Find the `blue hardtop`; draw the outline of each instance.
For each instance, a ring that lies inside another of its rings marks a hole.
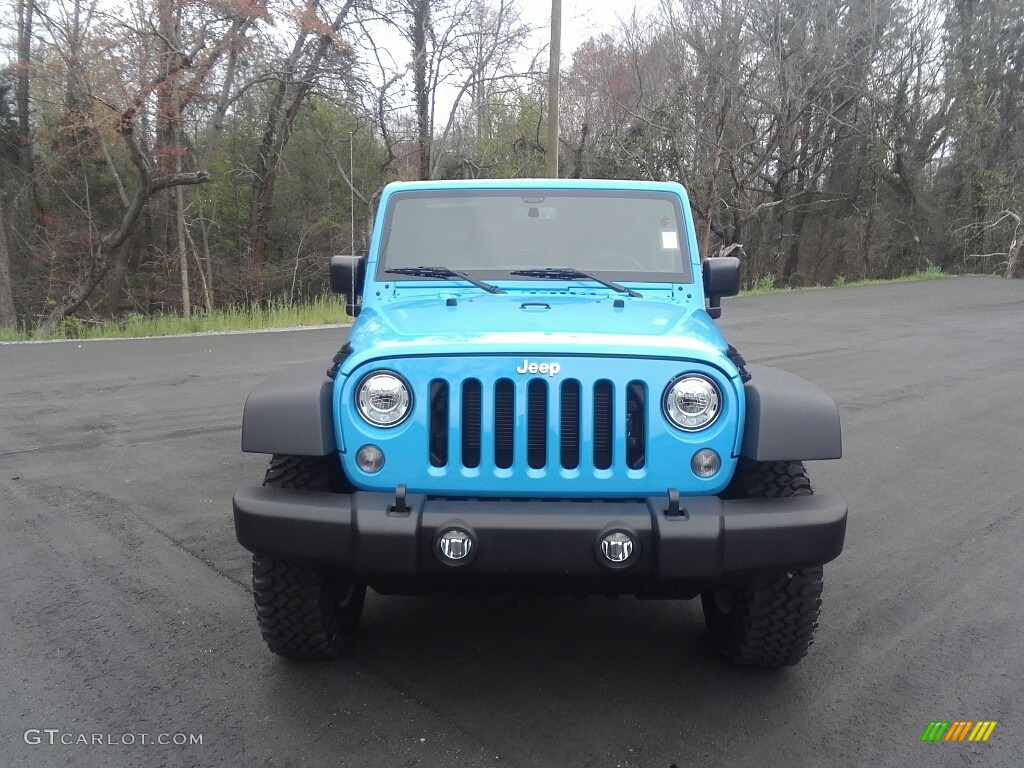
[[[444,180],[389,183],[383,190],[374,225],[368,256],[368,273],[373,281],[383,242],[387,240],[385,232],[394,198],[401,196],[413,196],[432,193],[437,194],[465,195],[474,192],[543,191],[578,192],[582,194],[607,193],[659,194],[673,196],[678,202],[684,241],[684,252],[689,258],[692,276],[700,276],[700,262],[690,204],[686,189],[679,183],[627,180],[573,179],[502,179],[492,180]],[[692,284],[695,280],[687,278],[684,284]]]
[[[541,178],[511,178],[507,179],[485,179],[406,181],[391,182],[382,192],[381,207],[386,206],[388,198],[393,194],[408,191],[452,190],[473,189],[487,190],[502,189],[549,189],[615,191],[637,191],[670,192],[681,195],[683,199],[687,199],[687,194],[683,186],[675,182],[664,182],[639,180]]]

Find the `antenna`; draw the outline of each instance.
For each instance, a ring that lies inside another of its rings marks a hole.
[[[353,133],[351,130],[349,134],[350,154],[350,170],[349,174],[350,186],[350,253],[355,256],[354,242],[355,238],[354,227],[355,189],[354,191],[354,163],[353,140]]]
[[[355,199],[354,172],[353,131],[349,132],[350,165],[349,176],[350,198],[350,252],[354,260],[356,255],[354,244],[355,239],[354,220]],[[352,276],[348,300],[351,305],[355,305],[357,271],[355,267],[351,271]]]

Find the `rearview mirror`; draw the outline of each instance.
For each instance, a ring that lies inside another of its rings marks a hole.
[[[735,296],[740,290],[740,260],[736,257],[727,256],[707,258],[703,263],[702,271],[705,296],[709,302],[707,312],[714,319],[720,318],[721,314],[720,299],[725,296]]]
[[[351,316],[355,317],[359,315],[361,305],[358,303],[362,296],[366,272],[366,261],[365,254],[355,255],[336,255],[331,258],[330,269],[330,283],[332,292],[346,295],[346,310]]]

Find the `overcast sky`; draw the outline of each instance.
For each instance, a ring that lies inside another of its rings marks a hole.
[[[572,62],[572,54],[586,39],[616,30],[620,18],[628,18],[635,11],[644,16],[657,7],[662,0],[562,0],[562,24],[561,59],[563,72]],[[550,41],[551,0],[520,0],[523,22],[536,28],[533,37],[522,51],[517,65],[525,69],[538,52],[545,51],[544,55],[537,59],[537,66],[546,71],[548,64],[546,48]],[[399,69],[407,65],[411,57],[408,41],[396,31],[378,29],[375,41],[385,52],[383,58],[390,61],[391,66]],[[435,95],[435,121],[443,128],[459,87],[451,83],[441,85]]]
[[[562,60],[564,66],[571,62],[571,53],[591,36],[597,36],[604,32],[610,32],[617,26],[619,17],[628,17],[635,8],[643,15],[657,6],[659,0],[592,0],[562,0]],[[522,0],[524,20],[540,28],[537,33],[538,45],[545,45],[550,38],[551,0]]]

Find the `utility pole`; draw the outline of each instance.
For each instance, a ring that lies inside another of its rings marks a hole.
[[[350,254],[355,257],[356,254],[354,247],[355,236],[354,227],[355,194],[354,181],[354,147],[353,132],[350,130],[349,139],[350,150],[349,154],[350,166],[349,172],[350,186]]]
[[[558,177],[559,91],[560,40],[561,34],[561,0],[552,0],[551,23],[551,34],[549,68],[548,119],[547,176],[553,178]]]

